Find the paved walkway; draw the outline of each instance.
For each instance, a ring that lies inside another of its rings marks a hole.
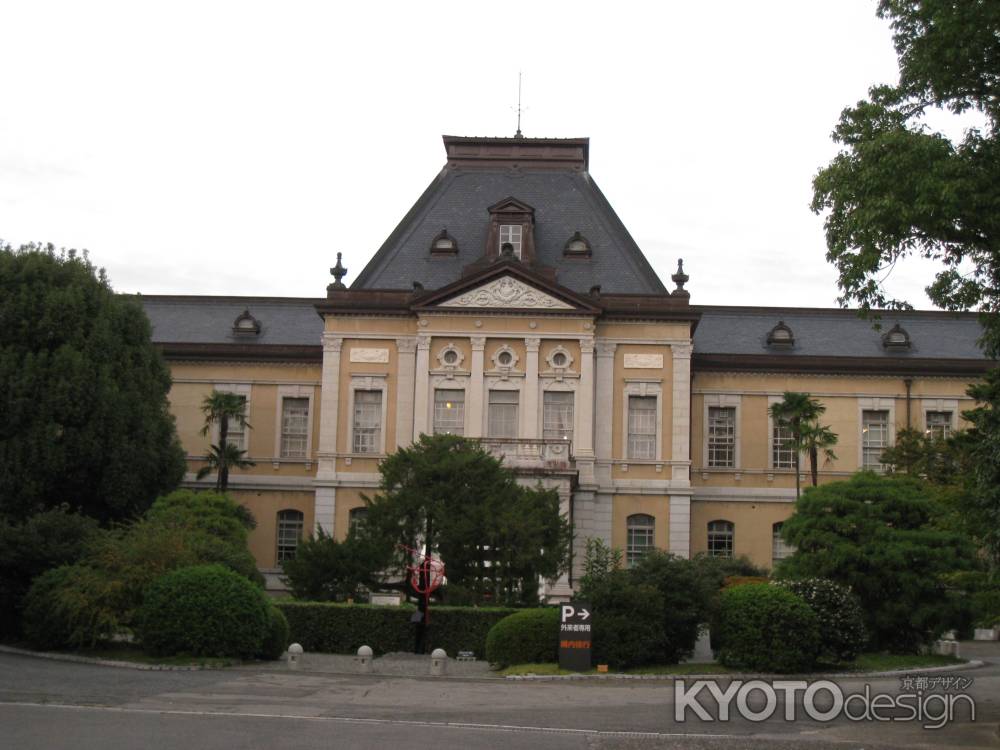
[[[430,674],[431,656],[406,653],[391,653],[374,658],[372,674],[386,676],[426,677]],[[316,653],[304,653],[299,671],[320,674],[360,674],[361,670],[354,656],[348,655]],[[488,663],[483,660],[468,662],[449,658],[446,667],[446,676],[474,678],[498,678],[495,672],[491,671]],[[279,671],[286,672],[290,670],[284,659],[272,662],[254,663],[238,669],[251,669],[255,671]]]

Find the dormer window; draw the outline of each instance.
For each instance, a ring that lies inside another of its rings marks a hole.
[[[457,241],[449,235],[446,229],[444,229],[432,240],[430,251],[432,256],[449,256],[457,254],[458,250]]]
[[[577,231],[567,241],[564,247],[564,255],[568,257],[590,257],[591,253],[591,248],[588,240]]]
[[[485,251],[488,259],[512,257],[530,265],[535,262],[533,229],[534,225],[534,208],[514,197],[510,196],[489,207],[490,223]]]
[[[782,321],[779,321],[777,325],[769,332],[766,340],[769,347],[778,348],[791,348],[794,344],[794,337],[791,328]]]
[[[522,225],[514,225],[504,224],[499,227],[499,248],[502,256],[504,246],[510,244],[512,249],[513,255],[520,260],[522,256]]]
[[[894,327],[887,332],[882,338],[884,348],[891,351],[905,351],[911,349],[911,341],[908,333],[897,323]]]
[[[233,326],[233,334],[237,336],[254,336],[258,335],[261,329],[259,321],[250,314],[248,308],[235,319]]]

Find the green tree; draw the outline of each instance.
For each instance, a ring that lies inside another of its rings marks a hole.
[[[479,601],[537,603],[537,578],[553,579],[565,570],[568,560],[570,532],[568,521],[560,515],[558,494],[553,491],[518,486],[513,473],[475,442],[451,435],[422,436],[414,446],[402,448],[380,464],[380,492],[373,498],[365,498],[370,511],[364,528],[387,549],[393,549],[394,567],[401,571],[411,558],[406,549],[427,549],[444,559],[449,583],[472,590]]]
[[[234,422],[241,427],[251,428],[247,420],[245,398],[237,394],[214,390],[204,400],[201,407],[205,418],[205,424],[201,431],[201,435],[208,435],[214,426],[218,425],[218,444],[210,446],[206,465],[198,471],[197,478],[202,479],[213,471],[217,471],[216,491],[224,493],[228,487],[229,473],[231,468],[243,469],[253,467],[255,463],[245,458],[246,451],[240,449],[229,441],[230,423]]]
[[[1000,353],[1000,231],[1000,57],[1000,3],[985,1],[955,3],[949,0],[879,0],[878,15],[890,21],[899,62],[899,84],[872,86],[868,98],[843,111],[832,138],[844,148],[815,178],[812,209],[826,213],[827,259],[837,267],[842,304],[856,303],[862,308],[908,308],[906,301],[890,298],[881,283],[888,270],[901,259],[915,254],[943,264],[927,291],[934,304],[950,310],[980,309],[985,332],[982,342],[990,357]],[[972,111],[985,121],[984,127],[967,129],[962,139],[956,142],[927,125],[927,114],[943,109],[957,116]]]
[[[57,253],[53,246],[25,245],[17,249],[0,242],[0,405],[0,514],[16,520],[63,504],[105,522],[137,516],[159,495],[176,487],[184,473],[185,461],[166,398],[171,384],[168,370],[151,341],[151,327],[137,299],[114,294],[105,275],[74,250]]]
[[[782,401],[773,404],[770,408],[770,414],[777,424],[788,429],[792,436],[790,442],[794,450],[794,463],[796,487],[796,498],[800,498],[800,456],[803,451],[807,451],[809,455],[813,485],[818,483],[818,455],[821,451],[830,459],[836,457],[831,448],[837,441],[837,437],[828,427],[818,425],[818,419],[827,408],[806,393],[784,392]]]
[[[866,618],[866,627],[876,648],[910,652],[953,625],[954,609],[947,595],[946,574],[974,568],[975,550],[964,535],[938,529],[934,521],[942,512],[927,484],[911,477],[883,477],[870,472],[860,472],[846,482],[836,482],[808,489],[797,503],[795,513],[783,525],[783,537],[797,548],[795,554],[783,561],[778,573],[787,578],[824,577],[851,588],[861,601]]]
[[[960,509],[971,536],[988,558],[991,576],[995,581],[1000,575],[1000,370],[994,369],[980,382],[970,387],[968,393],[979,402],[975,408],[962,413],[971,426],[961,439],[960,445],[967,458],[966,468],[964,472],[966,492],[960,497]]]
[[[342,601],[350,597],[360,602],[366,600],[368,591],[383,585],[383,578],[380,573],[388,563],[387,548],[374,542],[364,532],[358,533],[351,532],[343,542],[336,540],[319,528],[316,535],[305,540],[298,546],[294,559],[285,560],[282,564],[285,579],[295,599],[315,601]]]

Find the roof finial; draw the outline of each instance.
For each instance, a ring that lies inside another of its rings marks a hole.
[[[347,269],[342,264],[342,253],[338,251],[336,266],[330,269],[330,273],[334,276],[335,282],[329,286],[334,289],[346,289],[346,285],[342,282],[342,278],[347,274]]]
[[[676,284],[676,289],[672,292],[672,296],[690,296],[688,291],[684,289],[684,284],[689,280],[689,276],[683,271],[683,259],[678,258],[678,271],[672,275],[671,278]]]
[[[521,102],[522,80],[522,74],[519,70],[518,79],[518,93],[517,116],[517,128],[514,138],[522,138],[524,137],[521,130],[521,119],[522,109]]]

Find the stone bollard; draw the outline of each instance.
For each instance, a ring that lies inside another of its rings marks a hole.
[[[302,646],[297,643],[293,643],[288,648],[287,664],[290,669],[300,669],[304,651]]]
[[[363,645],[358,648],[355,661],[358,665],[360,674],[370,674],[373,670],[373,651],[368,645]]]
[[[430,676],[442,676],[445,674],[448,659],[447,654],[442,648],[436,648],[431,655],[431,661]]]
[[[954,640],[942,639],[935,642],[934,648],[933,650],[936,654],[952,656],[958,658],[959,656],[959,643]]]

